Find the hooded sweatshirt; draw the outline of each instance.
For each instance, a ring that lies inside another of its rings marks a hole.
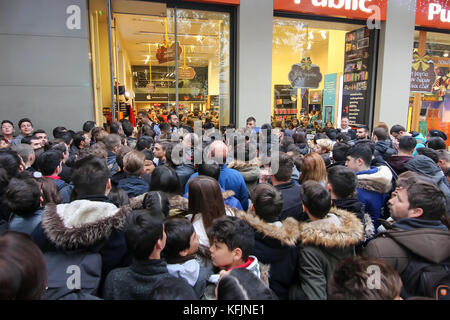
[[[391,141],[389,140],[380,140],[382,141],[378,141],[375,145],[375,151],[374,156],[382,156],[384,160],[386,160],[390,158],[392,156],[398,153],[397,152],[394,148],[393,148],[389,145],[391,145]]]
[[[432,179],[435,184],[443,191],[446,197],[450,197],[450,190],[445,182],[446,178],[440,167],[435,164],[430,158],[423,155],[417,155],[406,164],[405,167],[406,169],[420,174],[428,177]]]

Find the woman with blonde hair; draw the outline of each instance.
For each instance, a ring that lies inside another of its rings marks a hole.
[[[321,155],[327,153],[329,154],[332,151],[333,147],[334,144],[332,140],[328,139],[318,139],[316,144],[314,148],[314,151]]]
[[[318,153],[313,152],[306,155],[303,159],[301,167],[301,174],[299,179],[300,185],[307,181],[312,180],[320,183],[324,186],[326,186],[327,180],[327,172],[324,160]]]

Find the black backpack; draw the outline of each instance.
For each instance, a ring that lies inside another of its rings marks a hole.
[[[100,283],[102,270],[102,258],[99,252],[103,244],[102,243],[89,250],[63,251],[56,251],[46,252],[44,255],[46,261],[48,274],[47,285],[45,296],[45,300],[97,300],[97,298]]]
[[[439,265],[426,260],[419,256],[408,251],[409,258],[409,262],[407,267],[404,271],[401,276],[403,284],[403,289],[402,296],[406,298],[415,296],[428,297],[441,300],[450,300],[450,257],[441,263]]]

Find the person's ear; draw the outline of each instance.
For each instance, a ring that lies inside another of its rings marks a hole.
[[[255,213],[256,211],[254,205],[253,203],[250,210],[251,210],[251,212]]]
[[[418,218],[422,216],[423,214],[423,209],[421,208],[412,208],[414,209],[409,209],[408,212],[408,218]]]
[[[358,165],[359,166],[363,166],[364,165],[364,161],[360,158],[359,157],[356,161]]]
[[[234,261],[236,262],[241,260],[242,258],[243,257],[241,248],[236,248],[232,250],[233,260]]]
[[[333,189],[330,183],[327,183],[327,188],[330,193],[333,192]]]

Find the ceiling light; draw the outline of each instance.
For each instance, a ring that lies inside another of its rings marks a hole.
[[[147,59],[145,60],[145,64],[147,64],[150,58],[150,55],[146,55]]]
[[[327,31],[323,30],[320,32],[323,39],[326,39],[327,37],[326,32]]]
[[[309,39],[314,39],[313,31],[312,31],[310,32],[309,33]]]
[[[310,50],[311,49],[311,45],[312,45],[310,41],[308,44],[307,50]]]
[[[449,52],[447,51],[445,51],[443,55],[443,57],[449,57]]]

